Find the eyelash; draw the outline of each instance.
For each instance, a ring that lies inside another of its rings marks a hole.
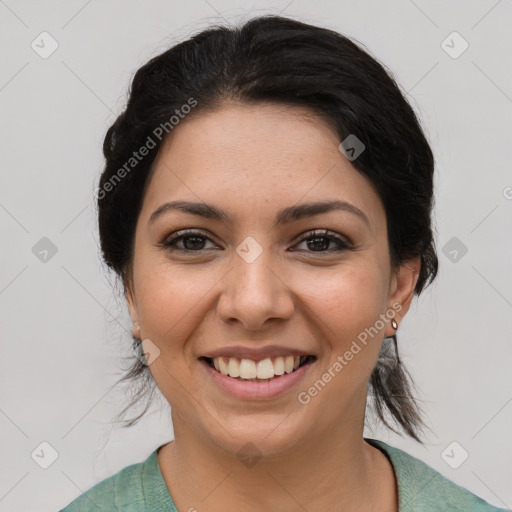
[[[341,252],[347,250],[351,250],[351,246],[348,242],[331,231],[324,229],[320,230],[312,230],[304,234],[296,244],[299,244],[305,241],[312,240],[316,238],[325,238],[337,244],[337,248],[323,251],[306,251],[315,254],[327,254],[335,252]],[[160,245],[168,251],[178,251],[190,254],[194,253],[199,254],[208,249],[193,250],[175,247],[178,242],[179,241],[192,236],[208,239],[213,242],[206,232],[198,229],[191,229],[189,230],[182,230],[175,233],[174,236],[165,239]]]

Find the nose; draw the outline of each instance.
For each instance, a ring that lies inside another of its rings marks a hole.
[[[269,251],[264,251],[256,260],[249,263],[237,254],[234,258],[233,268],[229,271],[225,277],[223,292],[217,304],[217,311],[220,318],[227,323],[234,323],[239,322],[248,330],[258,331],[266,328],[272,321],[289,319],[294,311],[293,295],[286,283],[284,276],[280,275],[279,266],[272,263],[267,255]]]

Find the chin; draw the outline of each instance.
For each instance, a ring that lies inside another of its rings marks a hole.
[[[252,415],[225,425],[225,430],[217,424],[215,432],[209,432],[210,439],[221,449],[241,459],[248,458],[257,458],[275,456],[282,454],[297,447],[307,435],[307,430],[304,425],[294,425],[286,421],[286,416],[274,417],[269,419],[268,415],[262,415],[261,419],[257,419]]]

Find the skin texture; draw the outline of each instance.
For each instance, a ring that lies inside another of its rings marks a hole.
[[[215,511],[219,510],[284,511],[357,510],[396,511],[398,507],[396,481],[392,467],[383,453],[362,441],[368,380],[376,363],[383,338],[395,332],[390,322],[305,406],[297,400],[298,393],[311,387],[346,351],[361,332],[375,324],[379,316],[399,304],[398,325],[409,307],[420,266],[418,258],[395,270],[390,263],[385,210],[370,181],[357,171],[339,149],[340,139],[327,123],[308,109],[272,104],[225,103],[216,111],[191,116],[174,129],[157,157],[136,228],[132,280],[127,285],[128,306],[133,322],[140,324],[140,338],[154,343],[161,352],[150,366],[155,382],[171,406],[175,440],[159,450],[158,459],[166,484],[179,510]],[[211,350],[236,345],[259,347],[272,344],[302,349],[318,358],[297,386],[282,396],[260,402],[233,398],[214,385],[197,358]],[[276,213],[283,208],[311,201],[343,199],[362,211],[369,222],[348,211],[334,211],[300,219],[284,226],[273,226]],[[149,223],[150,216],[161,204],[177,199],[209,203],[228,212],[231,222],[210,219],[171,209]],[[260,257],[248,264],[235,250],[250,235],[263,248]],[[173,252],[161,244],[181,229],[203,229],[207,238],[177,241]],[[323,238],[315,243],[309,230],[329,229],[350,244],[338,252],[336,242]],[[261,459],[251,467],[244,465],[236,453],[249,442]]]

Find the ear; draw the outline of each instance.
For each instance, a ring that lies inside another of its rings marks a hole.
[[[129,314],[131,318],[132,324],[132,336],[138,338],[140,337],[140,331],[135,326],[140,323],[139,318],[137,306],[134,293],[131,285],[125,285],[125,295],[127,303]]]
[[[388,308],[393,311],[396,311],[395,319],[399,325],[401,320],[407,312],[410,306],[414,294],[414,290],[418,279],[421,266],[421,258],[419,256],[405,262],[397,269],[393,271],[390,286],[390,294],[388,302]],[[396,332],[391,325],[391,322],[387,322],[385,337],[392,336]]]

